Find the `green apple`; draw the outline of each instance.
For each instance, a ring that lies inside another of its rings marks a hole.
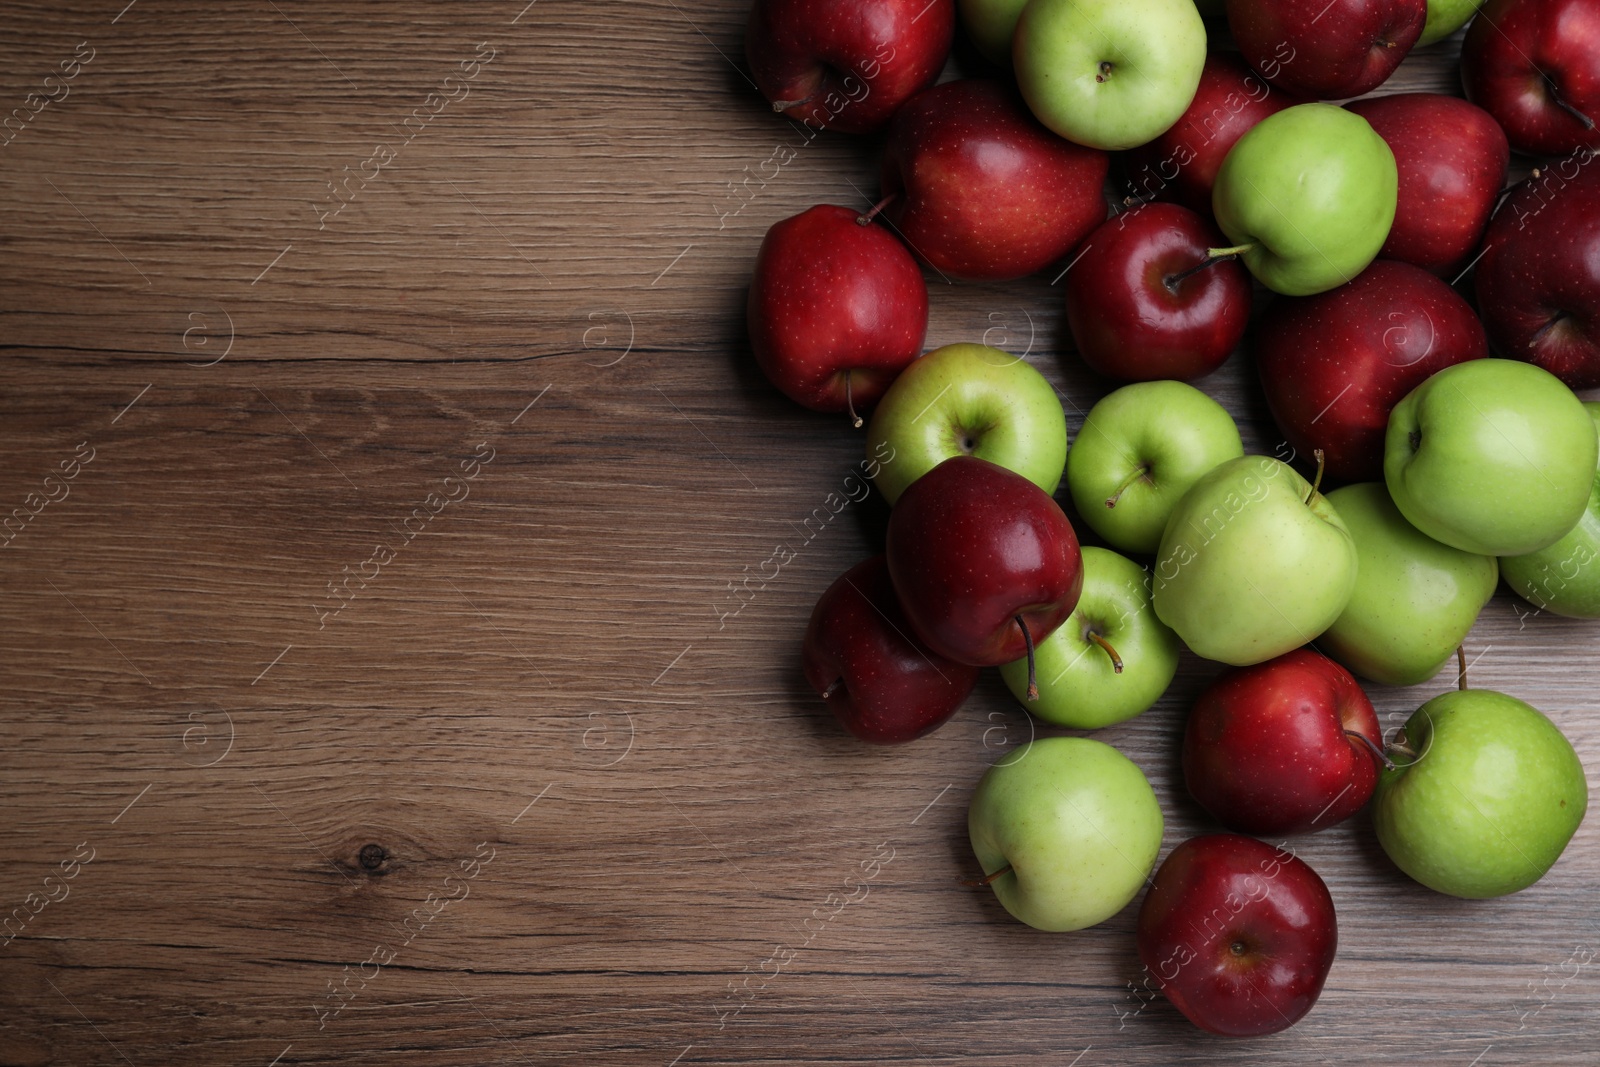
[[[1393,152],[1362,116],[1326,103],[1306,103],[1272,114],[1245,133],[1226,155],[1213,187],[1213,211],[1216,221],[1257,279],[1277,293],[1298,297],[1323,292],[1350,281],[1374,259],[1387,238],[1396,211],[1398,176]]]
[[[1013,36],[1013,62],[1020,91],[1035,115],[1046,126],[1067,139],[1094,148],[1118,150],[1144,145],[1167,130],[1180,118],[1196,94],[1208,44],[1203,19],[1192,0],[1032,0],[1023,9]]]
[[[1575,527],[1552,545],[1530,554],[1503,558],[1500,562],[1501,573],[1513,590],[1536,607],[1569,617],[1600,618],[1600,558],[1600,468],[1597,469],[1586,510]],[[1589,402],[1584,405],[1600,430],[1600,403]]]
[[[1153,381],[1126,385],[1105,396],[1091,409],[1068,454],[1065,477],[1076,509],[1085,522],[1111,545],[1126,552],[1155,553],[1172,510],[1195,481],[1222,462],[1244,455],[1238,427],[1225,409],[1200,390],[1178,381]]]
[[[1402,871],[1437,892],[1468,898],[1489,898],[1515,892],[1536,882],[1555,863],[1584,817],[1587,800],[1585,773],[1571,744],[1547,717],[1520,700],[1493,691],[1469,689],[1448,692],[1425,703],[1407,722],[1403,735],[1416,754],[1414,761],[1381,773],[1375,792],[1374,823],[1380,845]]]
[[[876,485],[892,505],[907,486],[945,460],[960,454],[976,455],[1020,474],[1053,495],[1064,471],[1067,447],[1066,416],[1052,386],[1038,371],[1017,356],[981,344],[963,343],[944,346],[919,358],[903,370],[878,402],[867,432],[867,455],[877,462]]]
[[[1177,670],[1180,646],[1176,634],[1155,616],[1151,600],[1149,572],[1134,562],[1108,549],[1089,546],[1082,549],[1083,589],[1073,614],[1035,648],[1039,699],[1027,701],[1028,667],[1025,658],[1000,667],[1001,675],[1013,694],[1038,718],[1057,725],[1079,729],[1095,729],[1130,719],[1152,706],[1166,690]]]
[[[1202,476],[1176,506],[1163,535],[1154,571],[1154,606],[1157,614],[1199,656],[1238,666],[1260,663],[1313,641],[1337,619],[1351,598],[1359,570],[1355,545],[1336,509],[1290,466],[1268,456],[1245,456],[1224,463]]]
[[[1433,43],[1446,37],[1469,22],[1484,0],[1427,0],[1427,13],[1424,28],[1414,47],[1419,47]]]
[[[1091,926],[1115,915],[1133,899],[1152,869],[1162,841],[1164,818],[1153,791],[1141,769],[1111,746],[1088,738],[1054,737],[1029,741],[986,772],[973,795],[969,810],[969,838],[976,857],[1001,904],[1018,920],[1044,931],[1069,931]]]
[[[1401,686],[1418,684],[1432,678],[1457,649],[1497,587],[1499,567],[1493,557],[1465,552],[1440,543],[1419,531],[1404,518],[1382,483],[1370,482],[1347,486],[1327,494],[1354,541],[1358,560],[1356,587],[1344,611],[1318,641],[1320,650],[1360,676],[1382,684]]]
[[[983,56],[999,66],[1007,66],[1011,63],[1012,40],[1017,21],[1028,0],[958,0],[958,7],[962,22],[974,44]]]
[[[1389,492],[1405,517],[1425,535],[1465,551],[1498,556],[1526,555],[1551,545],[1575,527],[1590,501],[1600,447],[1592,418],[1570,389],[1547,371],[1526,362],[1498,359],[1477,359],[1451,366],[1429,377],[1391,410],[1385,441],[1384,473]]]

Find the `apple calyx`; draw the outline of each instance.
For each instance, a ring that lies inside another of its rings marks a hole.
[[[1097,83],[1102,83],[1106,81],[1114,68],[1110,61],[1102,61],[1099,65],[1098,72],[1095,79]]]
[[[853,405],[851,382],[851,376],[852,372],[847,370],[845,374],[845,386],[847,410],[852,422],[853,428],[859,429],[864,425],[864,420],[856,411]]]
[[[1111,660],[1114,673],[1120,675],[1124,669],[1124,663],[1114,647],[1099,633],[1092,628],[1086,628],[1085,635],[1086,639],[1104,650]]]
[[[1146,478],[1150,472],[1150,466],[1146,463],[1138,466],[1115,490],[1112,495],[1105,500],[1105,506],[1109,509],[1114,508],[1125,491],[1142,478]]]
[[[878,201],[867,211],[856,218],[857,225],[868,226],[874,217],[878,214],[890,203],[894,200],[897,194],[890,193]]]
[[[1020,613],[1013,618],[1021,630],[1025,642],[1028,673],[1028,684],[1026,692],[1027,701],[1037,701],[1040,695],[1036,679],[1036,666],[1035,645],[1031,634]]]
[[[961,884],[968,887],[976,888],[987,887],[1004,875],[1013,871],[1012,865],[1008,863],[1000,869],[988,874],[983,879],[963,880]]]
[[[1319,448],[1314,450],[1313,454],[1317,462],[1316,472],[1308,494],[1303,503],[1308,505],[1317,495],[1325,468],[1325,451]]]
[[[1397,769],[1397,765],[1391,760],[1385,751],[1364,734],[1356,730],[1344,729],[1344,735],[1359,741],[1374,757],[1380,761],[1384,768],[1391,771]]]

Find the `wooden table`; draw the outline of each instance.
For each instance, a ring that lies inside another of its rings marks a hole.
[[[1397,874],[1363,819],[1293,845],[1329,882],[1340,910],[1342,948],[1320,1005],[1292,1031],[1245,1045],[1208,1038],[1137,989],[1132,910],[1078,935],[1043,935],[1010,920],[988,892],[972,891],[964,807],[982,770],[1035,729],[992,675],[956,720],[918,745],[883,752],[845,739],[798,674],[798,641],[814,599],[835,575],[879,546],[886,512],[876,499],[832,513],[862,446],[843,421],[799,411],[754,371],[743,339],[743,288],[764,229],[816,201],[864,204],[875,190],[875,145],[830,135],[810,141],[763,106],[739,71],[745,0],[349,5],[23,2],[6,13],[0,103],[33,116],[5,129],[0,505],[25,509],[0,558],[2,906],[13,917],[0,956],[0,1064],[804,1064],[1595,1063],[1600,835],[1592,818],[1545,881],[1509,899],[1471,904],[1434,895]],[[1475,684],[1512,691],[1549,712],[1598,767],[1596,628],[1540,615],[1502,593],[1470,637]],[[1073,428],[1105,387],[1072,358],[1051,280],[948,287],[933,276],[929,345],[980,338],[1026,356],[1059,387]],[[1142,718],[1098,734],[1140,762],[1163,798],[1167,847],[1208,826],[1174,775],[1183,712],[1217,668],[1188,656],[1168,697]],[[1240,416],[1248,448],[1269,452],[1278,439],[1242,357],[1202,384]],[[1452,85],[1449,43],[1413,57],[1392,87]],[[1389,726],[1453,679],[1372,692]],[[741,183],[786,143],[796,157],[766,182]]]

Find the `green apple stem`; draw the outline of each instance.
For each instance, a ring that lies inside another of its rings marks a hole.
[[[1394,736],[1386,747],[1386,755],[1390,752],[1401,754],[1410,761],[1406,766],[1417,761],[1418,754],[1410,745],[1403,727],[1397,729]]]
[[[875,204],[865,213],[856,218],[857,223],[864,226],[870,224],[871,220],[893,200],[896,194],[890,193]]]
[[[1022,633],[1025,642],[1028,672],[1028,684],[1026,695],[1027,701],[1035,701],[1039,699],[1039,693],[1036,677],[1036,661],[1034,641],[1028,628],[1022,617],[1019,613],[1014,618]]]
[[[847,371],[845,377],[846,399],[848,412],[852,420],[853,428],[860,429],[863,425],[863,419],[856,411],[853,405],[852,387],[851,382],[852,371]]]
[[[1467,665],[1464,650],[1464,645],[1458,645],[1457,651],[1458,671],[1458,689],[1463,691],[1468,688],[1466,677]]]
[[[1004,875],[1013,871],[1012,865],[1006,865],[981,879],[973,880],[966,880],[961,883],[965,886],[975,888],[980,888],[990,885]]]
[[[1118,486],[1112,495],[1105,500],[1105,505],[1108,509],[1114,508],[1125,491],[1140,479],[1145,477],[1149,474],[1150,468],[1148,464],[1141,464]]]
[[[1163,279],[1163,286],[1175,296],[1181,283],[1190,277],[1218,263],[1236,259],[1240,250],[1252,246],[1240,246],[1239,249],[1210,249],[1203,260],[1193,266],[1174,274],[1166,275]]]
[[[1382,764],[1387,770],[1395,770],[1396,766],[1383,750],[1363,733],[1345,728],[1344,734],[1361,742]]]
[[[1256,247],[1255,242],[1228,247],[1218,248],[1208,248],[1207,253],[1208,260],[1214,261],[1247,253]]]
[[[1121,675],[1124,669],[1124,663],[1115,649],[1103,636],[1091,629],[1087,634],[1087,639],[1099,646],[1107,653],[1111,660],[1115,674]]]
[[[1325,452],[1321,449],[1315,449],[1313,454],[1317,462],[1316,472],[1307,497],[1303,503],[1308,504],[1315,498],[1318,492],[1325,468]]]

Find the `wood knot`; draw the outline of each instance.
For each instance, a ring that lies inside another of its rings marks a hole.
[[[361,848],[358,855],[358,861],[361,868],[368,873],[378,873],[384,870],[389,854],[384,847],[376,843],[368,843]]]

